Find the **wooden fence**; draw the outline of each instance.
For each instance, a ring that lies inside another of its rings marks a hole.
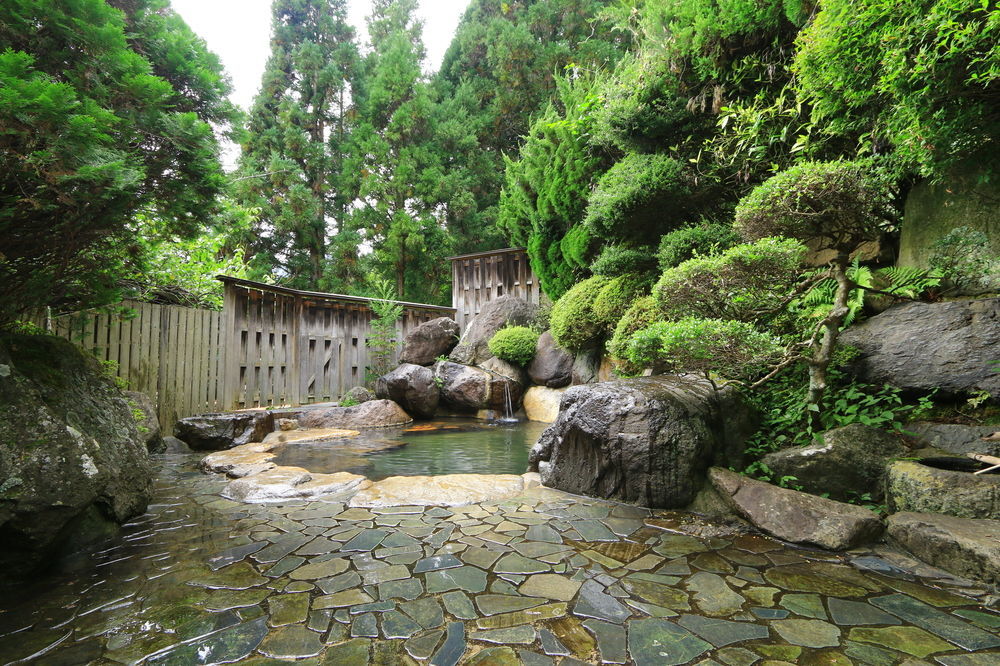
[[[520,248],[509,248],[494,251],[451,257],[453,282],[452,295],[455,318],[463,331],[471,318],[480,312],[483,306],[489,301],[504,295],[511,294],[532,303],[539,303],[541,294],[537,278],[531,270],[525,250]]]
[[[296,290],[220,276],[225,285],[226,372],[225,391],[233,408],[242,408],[305,404],[335,400],[346,391],[365,382],[365,370],[369,363],[367,336],[373,314],[370,307],[371,299]],[[419,323],[440,317],[455,317],[453,308],[403,302],[404,312],[397,324],[397,342]]]
[[[159,421],[168,435],[177,419],[194,414],[219,411],[227,408],[223,382],[223,317],[222,312],[174,306],[127,301],[122,303],[120,313],[89,311],[55,318],[49,323],[53,334],[73,341],[102,361],[114,361],[118,376],[127,381],[129,389],[145,393],[157,404]]]

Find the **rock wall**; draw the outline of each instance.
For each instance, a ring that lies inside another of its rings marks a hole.
[[[66,340],[45,336],[13,336],[0,339],[0,581],[11,582],[50,562],[54,553],[74,549],[107,534],[108,529],[144,511],[149,499],[153,472],[144,441],[126,397],[102,372],[97,362]]]

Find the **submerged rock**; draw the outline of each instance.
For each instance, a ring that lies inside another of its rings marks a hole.
[[[1000,474],[983,474],[977,475],[967,472],[939,469],[913,461],[896,461],[889,466],[886,483],[886,498],[890,509],[895,512],[915,512],[940,513],[966,518],[985,518],[1000,519]]]
[[[250,502],[260,502],[281,501],[291,499],[305,499],[350,492],[367,487],[371,482],[363,476],[346,472],[340,472],[332,474],[316,474],[299,467],[275,467],[272,469],[230,482],[222,492],[223,497],[237,501]]]
[[[538,307],[514,296],[506,295],[486,303],[479,314],[471,319],[458,344],[448,357],[452,362],[468,365],[477,365],[487,360],[493,356],[488,347],[488,343],[495,333],[506,326],[528,326]]]
[[[453,319],[446,317],[441,317],[421,324],[411,331],[404,339],[399,359],[401,363],[407,363],[425,366],[433,364],[438,357],[448,354],[457,345],[461,331],[460,327]]]
[[[890,516],[888,520],[888,534],[890,538],[924,561],[957,575],[972,578],[1000,586],[1000,520],[985,520],[969,519],[937,514],[902,512]]]
[[[883,527],[880,518],[871,511],[860,506],[838,502],[797,491],[785,489],[714,466],[709,472],[709,477],[717,491],[734,510],[760,529],[778,538],[794,543],[810,544],[831,550],[844,550],[874,540],[882,533]]]
[[[926,391],[938,390],[939,396],[958,397],[985,390],[994,396],[1000,396],[1000,375],[992,363],[1000,358],[1000,297],[980,300],[965,300],[934,303],[909,303],[896,306],[845,331],[840,338],[842,344],[858,348],[861,354],[850,366],[850,370],[862,381],[875,384],[890,383],[905,390]]]
[[[424,505],[455,506],[506,499],[515,496],[533,484],[531,476],[506,475],[452,474],[437,476],[402,476],[390,477],[373,483],[356,494],[350,501],[351,507],[374,507]]]
[[[267,434],[275,429],[273,413],[265,410],[249,410],[245,411],[199,415],[180,419],[174,427],[175,436],[183,441],[193,450],[224,450],[249,443],[262,441]]]
[[[306,410],[299,417],[299,427],[305,429],[330,428],[372,428],[398,426],[412,422],[412,418],[395,401],[382,399],[370,401],[356,406],[346,407],[331,407]]]
[[[881,499],[883,483],[888,459],[901,454],[906,450],[898,438],[882,430],[860,424],[854,424],[822,433],[820,441],[810,445],[786,449],[766,455],[762,460],[778,477],[795,476],[797,485],[806,492],[818,495],[826,493],[833,499],[845,501],[869,492],[874,500]]]
[[[430,368],[405,362],[389,373],[379,378],[376,383],[376,396],[381,399],[389,399],[395,401],[408,413],[421,418],[432,418],[437,410],[441,392],[435,380],[434,373]]]
[[[714,459],[738,465],[746,438],[753,431],[754,421],[751,411],[734,390],[717,391],[705,380],[689,376],[670,375],[616,381],[569,388],[563,395],[557,422],[546,429],[530,453],[531,465],[540,472],[544,485],[574,493],[631,502],[654,508],[680,508],[690,503],[704,480],[704,473]]]
[[[126,397],[102,372],[96,360],[65,340],[47,336],[11,336],[0,339],[0,532],[5,536],[0,544],[0,580],[15,580],[48,563],[56,550],[70,550],[106,536],[116,525],[144,511],[149,500],[153,473],[146,447]]]
[[[551,388],[561,388],[569,385],[572,379],[574,358],[571,354],[557,345],[554,340],[550,331],[545,331],[538,339],[534,358],[527,368],[528,374],[534,384]]]

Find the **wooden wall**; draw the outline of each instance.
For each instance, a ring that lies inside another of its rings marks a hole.
[[[531,270],[525,249],[510,248],[496,251],[451,257],[453,282],[452,289],[453,306],[456,312],[455,318],[463,331],[471,318],[480,312],[486,302],[510,293],[531,303],[539,303],[541,294],[537,278]]]

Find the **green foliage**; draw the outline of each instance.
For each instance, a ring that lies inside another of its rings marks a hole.
[[[802,271],[802,260],[807,251],[806,247],[797,240],[778,238],[764,238],[753,243],[737,245],[718,255],[697,257],[665,270],[653,290],[653,294],[665,316],[670,319],[681,319],[687,317],[710,318],[753,322],[774,317],[780,310]]]
[[[352,407],[361,404],[356,397],[350,395],[346,395],[338,401],[338,406],[343,407]]]
[[[824,125],[826,132],[855,139],[863,151],[884,150],[885,143],[894,148],[897,163],[926,175],[940,174],[954,161],[976,153],[996,164],[996,142],[1000,132],[1000,49],[1000,24],[995,3],[978,0],[907,0],[899,3],[880,0],[826,0],[812,22],[800,35],[795,62],[801,97],[812,106],[814,120]]]
[[[550,325],[553,338],[560,347],[574,353],[593,348],[600,344],[603,328],[602,322],[594,312],[594,302],[609,280],[600,276],[595,276],[578,283],[568,290],[553,306]]]
[[[731,320],[705,319],[690,317],[677,321],[657,322],[633,334],[626,349],[626,359],[636,366],[655,368],[665,372],[693,372],[705,374],[716,373],[727,379],[752,379],[764,374],[768,366],[781,357],[784,348],[775,337],[757,330],[752,324]]]
[[[370,323],[367,344],[369,363],[366,380],[370,384],[393,369],[395,360],[396,342],[396,323],[403,313],[405,307],[395,300],[396,294],[392,282],[387,279],[376,276],[369,276],[369,282],[376,296],[369,304],[373,317]]]
[[[628,361],[627,354],[629,342],[635,333],[662,319],[663,315],[652,296],[645,296],[634,301],[618,322],[607,346],[608,352],[615,361],[617,373],[624,375],[635,375],[641,372],[644,368],[633,364]]]
[[[619,321],[638,297],[648,295],[649,281],[649,275],[633,274],[628,274],[610,279],[597,295],[593,303],[593,314],[601,324],[605,336],[613,333]]]
[[[660,270],[667,270],[697,256],[716,254],[726,250],[737,244],[740,239],[731,225],[708,222],[707,221],[695,226],[684,227],[671,232],[661,237],[657,254]]]
[[[590,269],[593,274],[613,278],[629,274],[646,274],[654,272],[657,265],[656,258],[651,248],[647,247],[633,248],[616,245],[605,246],[599,256],[591,265]]]
[[[962,226],[954,229],[934,242],[931,246],[930,265],[943,278],[958,288],[978,287],[987,289],[995,286],[1000,273],[1000,263],[994,256],[990,248],[989,237],[981,231]]]
[[[562,296],[584,272],[590,250],[591,234],[581,226],[591,181],[601,170],[601,161],[589,151],[586,138],[592,106],[597,102],[586,80],[576,81],[560,80],[559,87],[561,109],[552,104],[532,126],[517,160],[506,158],[505,185],[501,194],[498,224],[515,244],[526,246],[532,268],[539,279],[542,290],[553,300]]]
[[[822,246],[848,255],[860,243],[878,238],[884,229],[896,221],[893,199],[894,193],[888,175],[869,161],[807,162],[792,167],[772,177],[741,200],[736,209],[735,228],[745,240],[782,236],[807,241],[818,241]]]
[[[489,341],[488,345],[490,352],[498,358],[520,366],[527,366],[535,356],[539,334],[530,328],[522,326],[508,326],[498,331]]]
[[[230,88],[218,60],[163,0],[139,0],[111,5],[102,0],[11,0],[0,3],[0,130],[3,137],[0,168],[0,321],[9,321],[29,309],[48,304],[63,304],[69,310],[112,302],[118,298],[117,279],[142,253],[132,241],[135,231],[129,220],[138,211],[151,208],[176,234],[191,235],[212,216],[213,200],[224,183],[213,124],[223,131],[237,115],[225,98]]]
[[[686,222],[691,212],[685,203],[692,193],[692,184],[681,163],[675,158],[665,154],[642,154],[632,153],[618,162],[600,178],[589,198],[585,223],[601,238],[630,240],[654,237],[679,226]]]

